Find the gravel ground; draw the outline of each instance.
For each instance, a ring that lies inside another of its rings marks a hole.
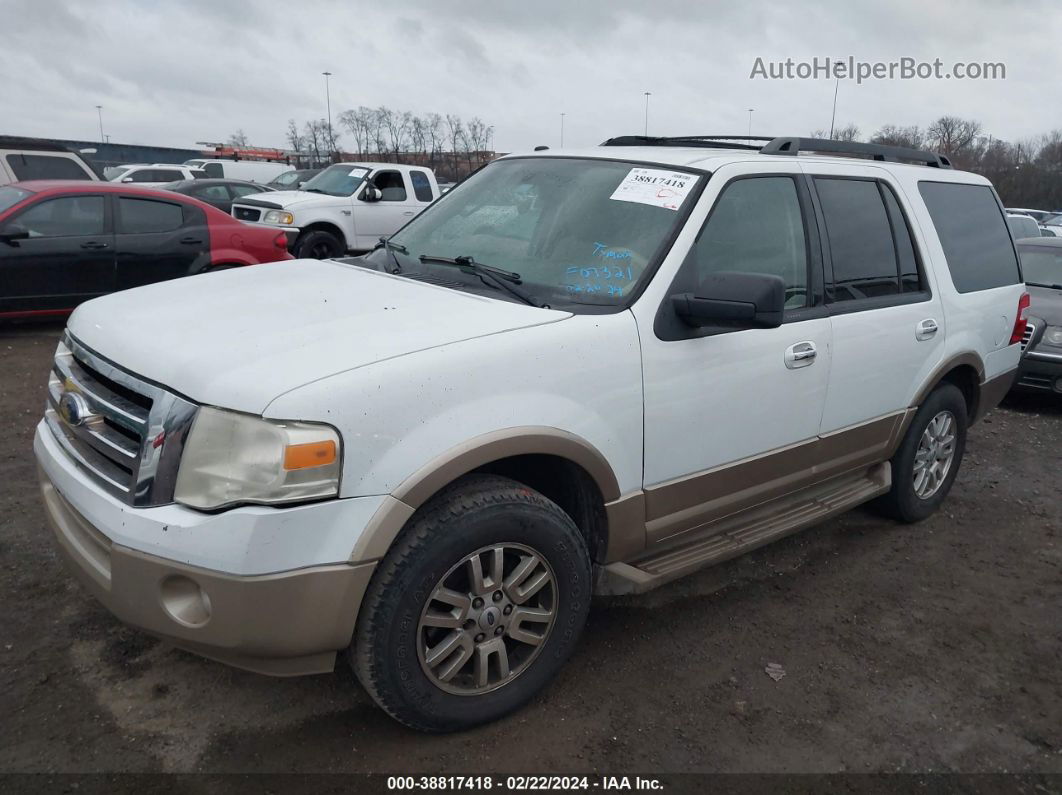
[[[0,327],[0,567],[1,772],[247,772],[552,773],[928,771],[1062,773],[1062,480],[1062,400],[1011,399],[971,431],[962,471],[942,512],[918,526],[899,526],[863,509],[643,596],[595,602],[581,647],[557,681],[527,708],[504,721],[463,734],[425,737],[404,729],[377,710],[348,671],[299,679],[270,679],[202,660],[117,623],[63,572],[39,505],[31,443],[59,324]],[[764,671],[773,662],[785,672],[777,682]]]

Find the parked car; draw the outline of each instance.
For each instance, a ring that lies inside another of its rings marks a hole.
[[[1030,216],[1039,223],[1043,223],[1047,218],[1056,214],[1050,211],[1021,208],[1006,208],[1007,213],[1011,213]]]
[[[1010,228],[1012,236],[1016,239],[1039,237],[1041,236],[1041,228],[1035,219],[1030,216],[1009,212],[1006,215],[1008,227]]]
[[[271,188],[254,183],[236,180],[212,179],[194,179],[169,183],[161,187],[166,190],[194,197],[230,215],[233,200],[247,196],[273,192]]]
[[[0,318],[63,313],[96,296],[167,279],[241,265],[290,259],[283,236],[267,229],[239,223],[217,209],[185,196],[106,182],[74,181],[30,181],[0,187]]]
[[[67,179],[97,181],[101,178],[92,167],[79,153],[48,141],[10,136],[0,136],[0,185],[26,180],[45,179]]]
[[[172,182],[196,179],[203,179],[208,176],[204,171],[180,165],[162,164],[134,165],[110,167],[104,172],[109,174],[108,181],[118,183],[128,184],[132,183],[144,187],[161,187]]]
[[[208,177],[255,182],[265,184],[283,174],[293,171],[294,167],[287,163],[268,161],[239,160],[200,158],[185,161],[184,165],[188,167],[203,170]]]
[[[970,427],[1008,391],[1018,367],[1028,301],[1002,205],[986,178],[953,170],[943,155],[885,146],[784,137],[761,147],[637,136],[593,148],[504,156],[485,166],[365,257],[246,268],[211,277],[208,290],[192,279],[153,285],[88,302],[77,309],[57,350],[46,413],[34,436],[45,504],[66,562],[95,596],[122,620],[211,658],[278,676],[331,671],[341,652],[376,703],[406,726],[435,731],[461,729],[500,717],[527,702],[557,673],[579,639],[593,593],[636,593],[745,552],[870,500],[902,522],[917,522],[938,511],[959,473]],[[366,165],[327,169],[317,180],[362,224],[361,191],[385,191]],[[94,432],[120,447],[100,446]]]
[[[308,182],[298,191],[281,191],[265,197],[242,198],[233,202],[232,216],[242,221],[268,224],[288,231],[296,257],[320,259],[340,256],[348,252],[363,252],[372,248],[382,236],[393,234],[440,195],[434,173],[426,168],[397,164],[375,163],[345,163],[330,166]]]
[[[1062,395],[1062,237],[1018,240],[1017,245],[1030,298],[1029,318],[1022,344],[1024,352],[1015,388],[1022,391],[1051,392]]]
[[[284,172],[269,182],[268,186],[276,190],[298,190],[302,188],[306,182],[319,174],[324,169],[302,169]]]

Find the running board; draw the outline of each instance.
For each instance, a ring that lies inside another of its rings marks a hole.
[[[887,461],[866,469],[844,475],[795,494],[783,496],[752,509],[719,520],[708,528],[707,534],[699,531],[695,540],[671,544],[633,561],[613,563],[599,568],[594,590],[599,596],[641,593],[690,573],[702,567],[727,560],[818,523],[887,492],[891,486],[891,468]]]

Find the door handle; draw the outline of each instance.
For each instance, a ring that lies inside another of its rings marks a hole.
[[[84,249],[90,249],[95,250],[104,249],[108,248],[108,244],[104,242],[94,241],[90,241],[88,242],[82,243],[80,247]]]
[[[411,210],[407,211],[403,211],[403,215],[407,216],[411,216],[415,215],[415,212]]]
[[[785,365],[788,369],[798,369],[813,364],[817,355],[817,349],[813,342],[805,341],[793,345],[786,349],[784,357]]]
[[[935,320],[930,318],[921,321],[916,328],[916,340],[923,341],[931,339],[939,330],[939,326]]]
[[[192,237],[192,236],[182,238],[179,242],[183,244],[189,245],[200,244],[203,242],[201,238]]]

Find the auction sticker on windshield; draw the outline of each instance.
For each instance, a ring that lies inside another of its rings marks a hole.
[[[361,167],[356,167],[351,169],[348,176],[355,177],[364,177],[369,171],[369,169]]]
[[[657,206],[677,211],[697,180],[695,175],[663,170],[633,167],[609,198],[613,200],[634,202]]]

